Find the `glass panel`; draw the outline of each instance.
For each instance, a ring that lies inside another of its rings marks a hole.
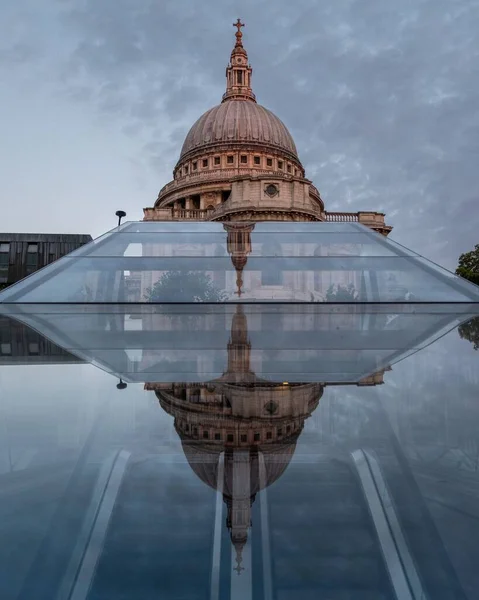
[[[288,232],[282,233],[279,239],[277,233],[267,232],[255,232],[228,236],[227,231],[213,233],[189,232],[164,233],[160,236],[156,233],[129,234],[125,233],[109,237],[104,243],[93,245],[85,252],[76,251],[76,255],[84,255],[108,257],[116,256],[225,256],[243,251],[250,256],[382,256],[411,255],[400,247],[396,248],[386,244],[378,244],[365,233],[340,233],[324,235],[317,232],[300,234]]]
[[[65,258],[53,277],[47,277],[47,269],[42,279],[28,280],[3,293],[3,297],[7,302],[9,295],[17,301],[36,302],[237,302],[239,293],[244,301],[346,302],[458,302],[471,300],[476,292],[475,286],[464,284],[451,274],[446,279],[439,273],[421,268],[411,258],[397,257],[333,257],[319,256],[315,257],[250,257],[245,267],[238,271],[229,257],[167,257]],[[275,275],[272,283],[272,271]]]
[[[273,221],[269,222],[260,222],[254,224],[254,230],[260,232],[319,232],[323,233],[338,232],[360,232],[366,229],[357,223],[349,222],[344,223],[324,222],[297,222],[293,223],[289,222],[284,222]],[[129,233],[134,232],[213,232],[224,231],[223,223],[217,222],[206,222],[190,221],[172,222],[150,221],[143,221],[139,222],[129,222],[122,226],[121,232]]]

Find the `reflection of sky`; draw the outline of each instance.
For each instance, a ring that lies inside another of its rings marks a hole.
[[[307,420],[291,463],[282,476],[265,492],[270,509],[270,528],[274,585],[279,589],[319,589],[327,583],[339,586],[339,581],[387,593],[388,582],[365,502],[352,467],[351,451],[369,448],[377,456],[395,502],[408,543],[428,591],[443,577],[451,591],[462,589],[472,600],[479,589],[477,571],[479,527],[478,493],[479,407],[477,403],[479,354],[454,331],[431,346],[394,366],[385,376],[385,384],[371,388],[351,386],[327,387],[314,414]],[[0,549],[3,581],[8,581],[6,598],[16,598],[19,590],[28,590],[40,568],[48,581],[44,552],[54,547],[43,542],[45,533],[69,554],[73,539],[63,541],[54,530],[66,503],[77,511],[68,527],[80,526],[98,470],[111,451],[123,448],[132,454],[114,508],[92,592],[93,599],[116,595],[132,598],[141,590],[153,590],[163,598],[208,594],[214,514],[214,492],[197,478],[186,461],[171,417],[161,409],[154,394],[135,384],[119,392],[114,378],[88,365],[64,365],[60,366],[4,367],[0,369],[0,413],[2,430],[0,452],[0,508],[5,522]],[[258,518],[252,528],[253,548],[259,540]]]

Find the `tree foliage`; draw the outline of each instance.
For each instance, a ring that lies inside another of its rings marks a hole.
[[[479,285],[479,244],[476,244],[474,250],[462,254],[459,258],[458,266],[456,270],[456,274],[478,285]]]
[[[474,344],[474,350],[479,350],[479,317],[474,317],[467,322],[461,325],[458,330],[459,334],[462,339],[465,339]]]
[[[357,301],[358,297],[358,293],[355,289],[353,284],[349,284],[348,286],[336,285],[332,284],[334,285],[330,285],[326,293],[326,302],[353,302]]]
[[[165,272],[158,281],[150,288],[146,292],[145,299],[150,302],[221,302],[225,301],[227,297],[224,291],[215,286],[210,277],[203,272],[199,271],[185,271],[175,270]]]

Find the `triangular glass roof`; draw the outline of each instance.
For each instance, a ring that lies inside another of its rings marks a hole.
[[[358,223],[315,223],[277,222],[243,223],[187,222],[128,222],[23,280],[0,294],[0,303],[194,303],[287,302],[302,303],[464,303],[479,302],[479,288],[430,262],[413,252]]]

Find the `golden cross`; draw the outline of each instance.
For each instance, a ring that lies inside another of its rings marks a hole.
[[[238,31],[238,33],[241,33],[241,28],[245,26],[245,24],[241,22],[242,21],[238,18],[237,22],[232,25],[235,27],[237,27]]]

